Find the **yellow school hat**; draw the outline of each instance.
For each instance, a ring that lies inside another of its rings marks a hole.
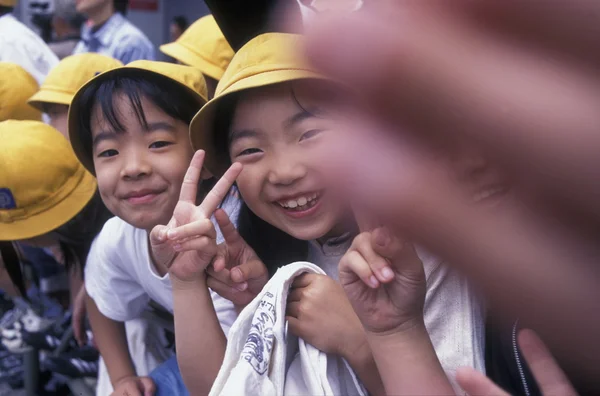
[[[97,188],[95,179],[81,164],[75,156],[67,140],[55,129],[41,122],[33,121],[9,121],[0,122],[0,197],[0,240],[17,240],[26,239],[45,234],[65,224],[82,210],[92,198]]]
[[[65,58],[56,66],[52,69],[42,84],[38,92],[31,97],[28,103],[42,111],[43,103],[50,103],[61,104],[69,106],[74,96],[80,87],[100,73],[119,67],[123,65],[120,61],[104,55],[93,53],[87,53],[69,56]]]
[[[11,119],[18,120],[30,120],[41,121],[41,112],[27,104],[27,99],[38,90],[38,85],[35,79],[24,69],[20,66],[9,62],[0,62],[0,122]]]
[[[256,37],[243,46],[234,56],[228,68],[216,88],[215,97],[204,106],[194,118],[190,126],[190,135],[194,150],[202,149],[206,151],[204,166],[215,175],[222,175],[228,167],[228,159],[217,155],[214,146],[214,118],[216,110],[224,97],[232,93],[259,87],[297,80],[310,79],[316,79],[327,80],[327,78],[310,69],[302,58],[301,53],[302,37],[298,35],[281,33],[268,33]]]
[[[16,5],[17,1],[18,0],[0,0],[0,6],[14,7]]]
[[[209,15],[201,18],[188,27],[184,33],[174,42],[160,46],[160,50],[165,54],[175,59],[184,64],[198,68],[206,75],[216,80],[220,80],[234,55],[234,51],[228,43],[212,15]]]
[[[207,90],[205,80],[200,70],[192,67],[163,62],[141,60],[132,62],[124,66],[110,70],[100,74],[85,84],[76,94],[72,101],[68,116],[69,136],[71,144],[78,158],[81,162],[90,172],[94,173],[93,159],[91,154],[82,142],[82,138],[81,134],[86,132],[79,130],[79,118],[81,110],[80,98],[84,91],[90,86],[99,82],[109,80],[113,78],[129,76],[134,77],[144,77],[150,80],[155,79],[164,79],[180,87],[186,91],[197,100],[199,108],[207,102]]]

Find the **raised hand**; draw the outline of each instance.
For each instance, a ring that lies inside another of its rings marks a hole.
[[[415,324],[423,325],[423,309],[426,290],[426,282],[422,263],[412,246],[403,242],[383,226],[372,231],[363,232],[355,238],[351,247],[339,262],[339,279],[355,311],[366,330],[375,333],[390,333]]]
[[[200,178],[205,152],[201,150],[195,153],[183,181],[179,201],[176,206],[172,218],[166,226],[159,225],[154,228],[150,235],[150,240],[153,258],[158,264],[166,267],[171,275],[181,280],[191,280],[201,276],[216,254],[216,232],[210,218],[227,194],[242,169],[240,164],[234,163],[221,178],[207,195],[200,205],[196,207],[197,187]],[[177,255],[182,252],[194,252],[195,258],[187,260],[177,260]]]
[[[215,218],[221,231],[225,241],[218,246],[218,251],[211,267],[207,268],[207,285],[214,291],[223,297],[231,301],[238,306],[244,306],[254,299],[268,281],[268,271],[264,264],[258,257],[254,251],[239,234],[226,213],[221,208],[215,211]]]

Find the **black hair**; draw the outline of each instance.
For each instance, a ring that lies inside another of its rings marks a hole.
[[[188,27],[189,25],[187,18],[184,16],[177,16],[173,18],[173,23],[177,25],[183,33]]]
[[[239,213],[237,228],[240,235],[256,253],[263,262],[272,276],[279,267],[297,261],[303,261],[307,259],[308,251],[308,242],[295,238],[265,221],[252,212],[245,202],[243,202]],[[218,155],[229,158],[230,131],[234,113],[239,100],[239,94],[231,94],[223,98],[216,110],[214,126],[215,140],[215,147]]]
[[[142,104],[142,98],[147,99],[169,116],[189,125],[192,119],[201,107],[197,99],[189,92],[166,78],[159,76],[154,76],[150,79],[135,71],[129,74],[91,84],[81,93],[79,107],[81,112],[78,121],[78,127],[83,148],[87,157],[92,159],[92,140],[91,125],[92,113],[95,107],[99,106],[104,117],[113,129],[118,133],[124,133],[125,129],[120,120],[119,109],[115,108],[115,96],[120,94],[127,97],[136,116],[141,125],[146,126],[147,122]]]
[[[107,220],[113,216],[111,212],[107,209],[102,200],[97,190],[93,197],[83,209],[72,219],[52,232],[57,238],[65,259],[65,265],[68,271],[75,270],[80,271],[82,276],[84,266],[93,241],[100,232]]]
[[[6,6],[0,6],[0,16],[10,13],[12,13],[14,9],[14,7]]]
[[[117,12],[123,15],[123,16],[127,16],[128,10],[129,0],[113,0],[113,5],[115,12]]]

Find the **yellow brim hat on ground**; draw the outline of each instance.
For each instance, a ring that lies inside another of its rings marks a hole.
[[[27,120],[40,121],[42,117],[41,112],[28,104],[27,101],[31,95],[35,94],[39,89],[37,81],[27,71],[17,64],[6,62],[0,62],[0,122],[11,119],[16,120]]]
[[[204,106],[194,118],[190,126],[190,136],[194,150],[202,149],[206,151],[204,165],[213,175],[220,176],[225,172],[229,163],[228,159],[218,155],[214,146],[215,133],[226,133],[226,131],[214,131],[214,120],[216,109],[225,97],[233,93],[259,87],[300,80],[330,80],[324,76],[310,69],[302,58],[302,36],[282,33],[268,33],[259,36],[250,41],[237,52],[219,83],[215,93],[215,97]]]
[[[160,50],[165,54],[177,60],[183,64],[201,69],[202,73],[216,80],[220,80],[228,66],[235,53],[225,38],[212,15],[208,15],[199,19],[195,22],[174,42],[160,46]]]
[[[65,224],[80,212],[90,201],[94,195],[97,187],[95,179],[76,158],[67,140],[55,129],[41,122],[31,121],[11,121],[0,122],[0,208],[0,240],[11,241],[33,238],[50,232]]]
[[[110,70],[99,75],[85,84],[76,94],[71,104],[68,117],[69,133],[70,142],[76,155],[83,165],[92,173],[94,173],[93,159],[90,152],[84,147],[81,134],[89,132],[79,130],[79,119],[81,111],[80,97],[87,88],[94,84],[119,77],[142,77],[157,80],[163,79],[182,88],[190,94],[190,96],[196,100],[199,108],[207,102],[207,90],[205,80],[201,72],[197,69],[192,67],[163,62],[141,60],[132,62],[125,66]]]
[[[44,81],[38,92],[29,99],[28,103],[41,111],[44,103],[60,104],[69,106],[77,91],[87,82],[100,73],[123,66],[120,61],[104,55],[93,53],[87,53],[69,56],[65,58],[56,66],[52,69]]]

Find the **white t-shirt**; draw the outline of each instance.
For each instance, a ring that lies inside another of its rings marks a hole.
[[[173,300],[171,282],[168,274],[160,276],[157,272],[150,258],[147,231],[133,227],[116,216],[107,222],[93,244],[86,263],[85,274],[85,284],[88,295],[93,299],[101,313],[110,319],[123,322],[139,317],[147,306],[151,299],[170,312],[173,313]],[[226,335],[237,316],[233,303],[223,298],[211,291],[214,306],[220,323]]]
[[[37,82],[41,85],[50,70],[57,65],[59,61],[57,57],[41,38],[30,29],[19,21],[10,13],[0,17],[0,61],[15,63],[21,66],[35,78]]]

